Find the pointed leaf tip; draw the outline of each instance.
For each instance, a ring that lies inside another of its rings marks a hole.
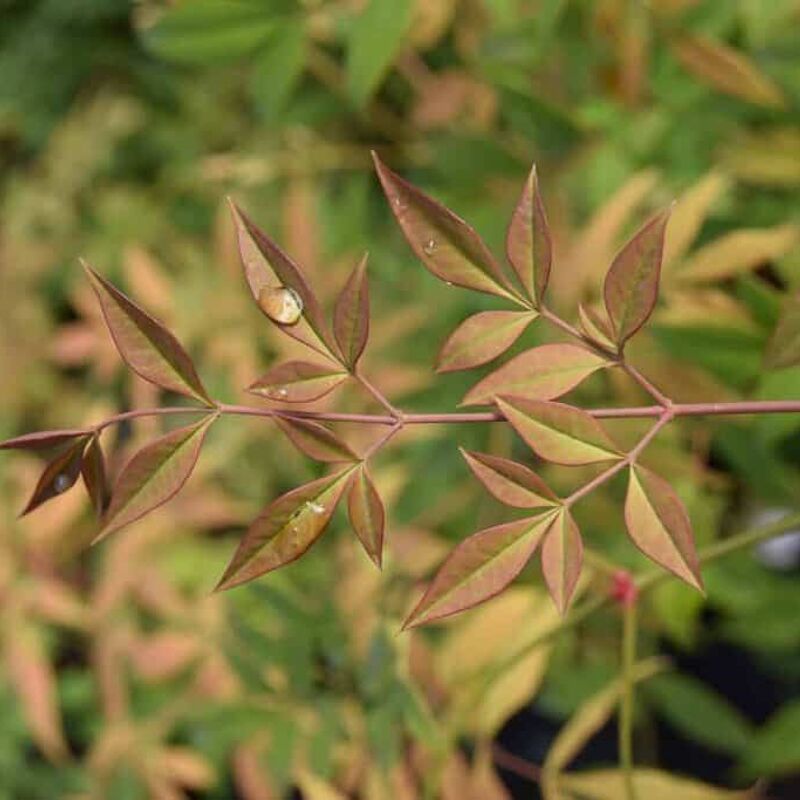
[[[345,366],[352,371],[356,366],[366,346],[369,334],[370,312],[367,266],[368,257],[366,253],[352,271],[336,302],[334,312],[334,334],[344,359]]]
[[[572,466],[622,459],[622,454],[599,422],[586,412],[566,404],[514,397],[498,397],[496,402],[501,411],[512,426],[534,452],[542,458],[552,462]]]
[[[290,491],[269,504],[249,527],[217,586],[216,591],[227,590],[243,584],[295,560],[304,554],[324,532],[347,486],[355,466],[351,466],[341,472],[321,478]]]
[[[218,418],[218,414],[212,412],[198,422],[173,430],[148,444],[135,453],[122,470],[114,486],[110,503],[103,520],[103,527],[92,543],[97,543],[112,533],[137,520],[164,504],[180,491],[190,476],[195,466],[209,426]]]
[[[550,594],[560,614],[564,617],[570,605],[581,573],[583,558],[583,544],[578,527],[569,511],[565,508],[560,511],[547,530],[543,540],[541,556],[542,572]]]
[[[214,406],[202,383],[188,354],[173,334],[161,323],[123,293],[85,262],[80,260],[98,299],[105,320],[118,351],[130,368],[144,379],[162,388],[188,396],[208,406]]]
[[[606,275],[603,292],[605,304],[614,332],[616,343],[620,347],[644,325],[649,318],[657,302],[666,228],[671,212],[671,207],[651,218],[619,251]]]
[[[625,521],[630,538],[643,553],[657,563],[702,592],[703,585],[689,518],[683,503],[668,482],[645,467],[638,464],[630,467],[628,490],[625,503]]]
[[[530,172],[511,218],[506,237],[506,248],[507,258],[517,274],[529,298],[536,307],[542,304],[549,279],[552,263],[552,240],[550,230],[540,192],[536,165],[534,164]]]
[[[376,171],[392,211],[407,241],[417,257],[430,272],[447,283],[513,300],[522,304],[499,265],[477,232],[467,223],[446,207],[389,169],[377,155],[373,154]]]
[[[371,560],[380,568],[382,567],[385,515],[384,505],[364,464],[355,471],[348,494],[348,513],[351,524],[355,533]]]
[[[547,511],[539,515],[485,529],[465,539],[457,545],[444,562],[419,602],[403,624],[403,630],[455,614],[487,600],[502,591],[522,570],[532,555],[553,518],[554,511]]]

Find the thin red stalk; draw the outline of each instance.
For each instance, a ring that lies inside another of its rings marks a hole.
[[[538,784],[541,778],[541,768],[537,765],[510,752],[498,744],[492,744],[492,759],[496,765],[533,783]]]
[[[353,373],[356,379],[371,396],[386,410],[396,419],[401,419],[403,415],[388,399],[385,395],[364,376],[357,371]]]
[[[800,413],[800,401],[742,401],[738,402],[674,404],[670,409],[673,416],[709,416],[788,413]],[[222,414],[243,416],[270,417],[278,416],[360,424],[395,425],[398,418],[386,415],[379,415],[308,411],[283,408],[273,409],[220,403],[219,408]],[[504,422],[505,418],[497,411],[481,412],[417,413],[403,414],[402,419],[404,424],[450,424]],[[97,424],[92,430],[99,432],[112,425],[125,421],[145,417],[185,414],[210,414],[214,409],[196,407],[162,407],[128,411],[113,416]],[[587,413],[596,418],[636,418],[659,417],[663,412],[662,406],[650,406],[586,409]]]
[[[391,428],[370,447],[363,456],[362,460],[366,461],[375,454],[393,437],[404,427],[403,422],[399,419],[392,428]]]
[[[623,469],[632,464],[663,427],[671,421],[673,417],[672,409],[663,410],[659,419],[638,443],[626,456],[577,490],[564,500],[564,504],[568,507],[606,482]]]
[[[657,402],[663,407],[667,408],[673,405],[672,400],[664,394],[636,368],[623,360],[620,364],[624,371],[646,392]]]

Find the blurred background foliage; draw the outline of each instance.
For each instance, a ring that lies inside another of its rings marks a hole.
[[[430,364],[450,328],[493,300],[442,286],[418,266],[392,222],[369,164],[369,149],[464,216],[500,251],[504,226],[531,161],[536,160],[558,247],[553,300],[571,317],[580,301],[592,303],[614,250],[649,212],[677,198],[659,315],[632,350],[633,360],[680,401],[800,397],[800,368],[765,372],[761,357],[786,295],[800,288],[800,4],[795,0],[145,0],[0,0],[0,438],[39,428],[74,427],[120,409],[156,404],[158,391],[123,370],[76,260],[82,254],[173,328],[190,348],[214,396],[231,401],[271,363],[295,351],[264,324],[241,279],[223,198],[230,193],[305,266],[329,305],[360,253],[370,251],[374,326],[365,369],[393,400],[410,409],[451,410],[476,376],[434,376]],[[159,513],[87,551],[94,526],[88,503],[75,491],[26,519],[15,519],[41,464],[33,456],[3,457],[0,467],[0,798],[281,798],[500,798],[534,796],[536,771],[508,754],[540,764],[563,720],[615,679],[620,618],[613,609],[509,663],[512,653],[558,623],[537,573],[480,609],[452,621],[398,637],[398,622],[451,544],[501,513],[468,476],[455,444],[527,457],[501,426],[408,432],[382,458],[374,474],[390,510],[387,565],[379,574],[344,531],[344,518],[299,564],[223,596],[209,594],[245,522],[275,495],[317,474],[266,422],[239,420],[216,429],[187,490]],[[767,796],[793,797],[790,778],[800,770],[800,546],[792,536],[708,567],[706,599],[671,580],[646,598],[642,653],[670,655],[672,668],[642,686],[637,756],[655,768],[648,797],[728,797],[719,790],[679,781],[674,772],[734,788],[768,777]],[[647,452],[687,501],[700,543],[796,507],[800,480],[799,421],[778,417],[681,422]],[[595,551],[632,570],[646,566],[621,535],[621,486],[615,483],[579,508],[582,529]],[[577,392],[582,404],[641,403],[637,389],[606,374]],[[608,715],[578,737],[589,745],[575,766],[613,766]],[[616,798],[615,774],[574,772],[564,797]],[[107,433],[113,468],[159,429],[154,421]],[[607,592],[608,574],[588,568],[583,594]],[[575,473],[548,466],[544,473],[556,490],[576,484]],[[334,402],[350,410],[368,409],[370,399],[346,390]],[[618,423],[621,439],[641,431],[640,422]],[[549,335],[534,325],[525,344]]]

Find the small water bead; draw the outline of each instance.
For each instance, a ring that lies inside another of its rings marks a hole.
[[[288,325],[296,324],[301,318],[304,306],[303,301],[299,294],[292,288],[280,286],[281,287],[265,287],[259,292],[258,303],[260,307],[268,317],[279,324]]]
[[[284,398],[288,397],[288,390],[284,387],[279,387],[274,390],[275,395],[280,398]]]
[[[434,253],[437,247],[437,242],[433,239],[428,239],[423,245],[423,250],[426,254],[430,255]]]
[[[71,483],[70,478],[66,475],[60,474],[56,476],[53,482],[53,486],[56,493],[62,493],[70,487]]]
[[[325,512],[325,507],[322,505],[311,501],[307,502],[307,506],[309,510],[316,514],[321,514]]]

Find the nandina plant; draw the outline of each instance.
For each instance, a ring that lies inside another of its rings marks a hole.
[[[509,308],[478,312],[461,323],[440,348],[437,371],[469,370],[498,358],[538,319],[555,327],[567,340],[526,349],[476,383],[463,398],[464,406],[487,406],[489,410],[411,413],[396,407],[363,373],[359,364],[369,340],[370,309],[366,255],[353,269],[328,319],[301,268],[234,203],[230,204],[247,284],[259,308],[277,329],[306,346],[314,356],[278,364],[253,382],[248,391],[279,405],[271,407],[232,405],[211,398],[185,349],[171,332],[87,264],[83,264],[119,353],[132,370],[149,382],[190,399],[192,405],[138,409],[111,416],[93,427],[32,433],[0,443],[0,449],[53,451],[23,512],[27,514],[82,481],[100,520],[96,542],[152,512],[178,492],[191,475],[209,428],[223,415],[270,417],[297,449],[310,458],[333,466],[330,473],[274,499],[248,528],[216,588],[228,589],[247,583],[302,556],[325,531],[338,505],[345,503],[352,528],[371,560],[381,566],[386,514],[369,469],[374,456],[409,425],[507,422],[539,459],[567,466],[605,464],[601,472],[566,496],[559,496],[527,465],[488,453],[460,450],[471,472],[493,497],[524,515],[466,536],[448,556],[404,623],[409,628],[464,611],[503,591],[539,550],[543,579],[560,614],[568,614],[586,555],[572,506],[624,470],[629,480],[622,514],[630,541],[656,564],[702,592],[702,564],[785,529],[779,524],[727,539],[698,553],[685,507],[668,481],[640,463],[640,456],[660,431],[680,416],[799,412],[800,400],[681,404],[663,393],[626,356],[626,345],[647,323],[656,306],[669,209],[655,215],[618,251],[605,276],[602,307],[579,306],[575,326],[547,307],[548,282],[556,261],[535,167],[528,176],[507,229],[505,262],[496,258],[471,226],[375,158],[376,170],[392,210],[412,250],[427,269],[446,283],[500,297]],[[637,578],[621,569],[615,573],[605,600],[589,602],[569,614],[565,624],[575,624],[609,600],[625,609],[621,742],[621,756],[631,775],[631,685],[655,671],[648,661],[634,667],[637,596],[663,579],[658,571]],[[100,440],[109,427],[142,416],[194,415],[195,421],[166,433],[134,454],[111,487]],[[652,399],[646,406],[585,409],[556,401],[595,372],[620,369]],[[767,351],[768,362],[777,368],[800,364],[800,302],[788,302]],[[361,414],[292,408],[319,400],[350,380],[372,396],[381,413]],[[605,430],[602,419],[651,418],[654,423],[638,442],[626,450]],[[380,427],[383,433],[361,453],[326,424],[339,421]],[[568,763],[563,754],[545,766],[545,778],[558,772]]]

